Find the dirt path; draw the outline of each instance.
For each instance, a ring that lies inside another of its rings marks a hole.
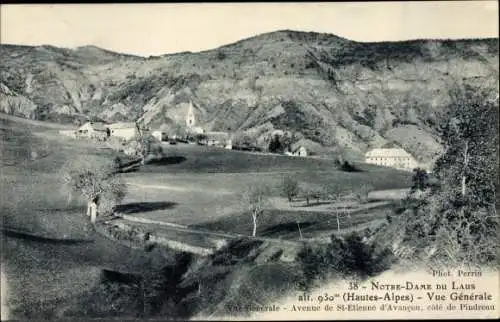
[[[364,204],[360,204],[356,202],[345,202],[337,203],[339,202],[323,203],[315,206],[313,201],[310,206],[303,205],[305,202],[300,201],[293,204],[289,203],[285,198],[275,198],[270,199],[271,204],[273,205],[275,209],[282,210],[290,211],[311,212],[316,212],[331,213],[337,211],[342,211],[346,213],[352,213],[360,211],[384,206],[389,205],[392,201],[380,201],[372,202]]]
[[[220,189],[207,190],[207,189],[192,187],[183,187],[170,185],[144,184],[135,183],[131,182],[127,182],[127,185],[137,188],[142,189],[154,189],[167,190],[181,192],[195,192],[193,191],[199,192],[215,194],[232,194],[232,192],[226,190]]]
[[[372,191],[368,194],[368,198],[372,200],[398,200],[402,199],[406,196],[410,189],[408,188],[405,188],[401,189],[394,189],[378,190]]]
[[[168,232],[172,231],[189,234],[202,235],[206,237],[210,237],[227,239],[248,238],[253,238],[247,235],[232,233],[226,233],[210,231],[206,230],[189,228],[188,226],[169,223],[161,221],[150,220],[134,216],[124,215],[120,216],[122,220],[132,223],[132,222],[139,223],[140,226],[147,227],[153,229],[160,234],[168,236]],[[293,246],[300,246],[303,242],[297,241],[280,239],[276,238],[258,237],[252,237],[257,240],[281,244],[285,244]]]
[[[127,185],[132,186],[130,187],[135,187],[143,189],[157,189],[170,190],[183,192],[192,191],[192,189],[184,187],[179,187],[168,185],[153,185],[139,184],[128,182],[127,181]]]

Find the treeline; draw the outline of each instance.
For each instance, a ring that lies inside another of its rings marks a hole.
[[[368,199],[368,195],[370,191],[374,190],[373,186],[369,184],[362,185],[358,189],[350,191],[350,193],[345,193],[338,185],[325,185],[313,184],[306,182],[300,182],[293,177],[287,176],[283,178],[281,189],[282,196],[287,198],[289,202],[292,202],[298,198],[305,199],[307,205],[310,205],[310,202],[314,200],[317,204],[322,200],[329,200],[338,201],[339,199],[348,197],[362,203],[366,202]]]
[[[497,190],[500,186],[498,176],[498,130],[499,118],[498,91],[458,84],[450,93],[451,100],[439,127],[441,142],[446,150],[437,162],[431,176],[421,169],[415,169],[413,177],[413,184],[407,197],[396,210],[388,214],[386,222],[375,229],[352,233],[345,236],[332,235],[328,244],[306,243],[296,259],[306,274],[301,287],[309,289],[333,277],[366,278],[379,274],[398,262],[408,267],[419,265],[436,267],[478,266],[498,267],[499,261],[498,233],[499,225],[497,210],[498,204]],[[290,197],[295,197],[299,190],[293,179],[285,179],[283,193]]]
[[[450,93],[451,100],[439,125],[441,142],[445,148],[445,152],[437,161],[433,170],[434,182],[423,173],[417,171],[414,176],[414,186],[400,211],[392,216],[391,220],[380,240],[390,235],[399,240],[395,251],[401,253],[401,257],[410,261],[418,260],[435,265],[498,265],[498,220],[496,191],[499,187],[498,174],[498,91],[466,85],[457,85]]]

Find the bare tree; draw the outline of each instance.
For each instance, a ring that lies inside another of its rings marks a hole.
[[[266,186],[253,186],[249,188],[242,194],[241,199],[244,208],[249,211],[252,217],[253,227],[252,233],[252,237],[256,236],[258,222],[258,218],[263,214],[265,208],[269,205],[269,201],[270,189]]]
[[[282,192],[285,197],[287,197],[288,201],[291,202],[293,201],[293,198],[297,196],[299,192],[299,187],[298,183],[296,179],[290,176],[286,176],[283,180],[282,185]]]
[[[357,201],[361,203],[365,203],[368,201],[369,193],[375,189],[374,186],[368,183],[367,184],[363,184],[358,188],[354,191],[355,197]]]
[[[311,199],[315,199],[318,204],[322,198],[326,198],[327,194],[327,192],[325,188],[319,185],[309,184],[302,184],[300,187],[301,194],[303,195],[306,200],[306,204],[309,205]]]
[[[438,127],[440,138],[445,150],[436,162],[433,172],[437,182],[433,184],[425,198],[414,200],[406,206],[407,216],[400,217],[401,224],[404,228],[406,246],[425,250],[416,252],[417,256],[422,256],[424,260],[443,261],[446,265],[481,264],[498,264],[498,234],[499,220],[496,210],[497,203],[496,190],[498,186],[498,123],[499,117],[498,100],[494,99],[498,92],[498,87],[491,88],[458,82],[450,91],[450,102],[445,108]]]
[[[85,198],[87,202],[87,215],[91,217],[90,221],[94,223],[98,212],[103,214],[111,212],[113,207],[123,199],[126,193],[126,186],[119,175],[114,162],[111,160],[104,160],[88,156],[84,158],[74,159],[70,160],[64,164],[60,171],[62,182],[69,190],[81,193]]]
[[[145,164],[147,157],[152,154],[158,156],[163,154],[163,150],[159,141],[148,132],[141,129],[137,124],[137,135],[135,139],[132,143],[136,153],[141,159],[141,164]]]
[[[336,218],[337,228],[337,232],[340,233],[341,218],[342,219],[347,219],[347,223],[348,225],[352,225],[352,219],[350,213],[346,210],[338,210],[335,212]]]

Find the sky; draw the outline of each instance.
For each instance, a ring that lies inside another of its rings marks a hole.
[[[93,45],[118,52],[146,56],[188,51],[195,52],[214,48],[259,34],[284,29],[330,33],[356,41],[388,41],[429,38],[473,38],[498,37],[498,1],[454,1],[406,2],[287,3],[223,3],[120,4],[1,5],[0,42],[4,44],[40,45],[45,44],[70,48],[87,45]]]

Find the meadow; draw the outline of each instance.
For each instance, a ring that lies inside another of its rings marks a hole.
[[[126,303],[138,303],[131,294],[130,301],[120,297],[119,310],[110,304],[108,295],[115,291],[102,284],[102,269],[108,269],[125,272],[143,272],[172,263],[172,259],[160,257],[156,251],[149,252],[128,248],[105,237],[90,229],[84,214],[86,202],[77,194],[69,198],[59,179],[59,170],[66,161],[92,155],[104,159],[115,158],[117,154],[105,146],[97,146],[89,142],[62,137],[57,126],[44,126],[43,122],[23,122],[11,117],[0,117],[0,137],[1,141],[0,210],[2,216],[3,242],[2,260],[9,289],[9,300],[14,316],[25,318],[43,317],[50,318],[71,314],[80,316],[137,315],[136,308]],[[241,206],[241,193],[251,185],[268,185],[271,189],[271,198],[275,204],[284,204],[280,191],[280,185],[284,176],[291,175],[301,182],[335,186],[347,192],[363,184],[371,184],[376,189],[397,189],[409,186],[410,174],[358,163],[361,172],[344,172],[337,170],[331,160],[248,153],[194,145],[165,145],[163,157],[149,162],[138,171],[121,174],[129,184],[127,197],[117,209],[129,215],[186,225],[195,230],[248,235],[251,227],[250,217]],[[297,201],[294,209],[273,206],[266,210],[259,223],[258,236],[275,239],[300,240],[295,226],[300,223],[304,238],[325,237],[338,229],[334,214],[323,209],[301,207],[302,201]],[[382,207],[353,212],[351,217],[341,222],[340,230],[362,229],[384,221],[386,208]],[[192,235],[178,232],[173,238],[196,238]],[[232,269],[224,265],[219,268],[231,273]],[[19,232],[18,236],[9,235],[8,230]],[[103,299],[91,300],[92,295]],[[97,302],[103,304],[95,308]]]
[[[150,161],[138,171],[121,174],[128,184],[128,194],[119,208],[120,212],[155,220],[238,233],[244,233],[250,221],[241,202],[241,195],[251,186],[266,186],[270,188],[270,198],[278,205],[285,204],[281,191],[282,179],[287,176],[295,178],[300,184],[318,185],[347,194],[363,185],[369,185],[374,190],[397,189],[410,187],[411,173],[359,163],[355,166],[361,171],[347,172],[338,170],[332,160],[227,150],[213,147],[184,144],[173,145],[163,144],[163,155]],[[2,186],[10,189],[2,189],[2,207],[6,223],[31,230],[43,223],[52,234],[64,230],[57,223],[44,219],[62,212],[71,214],[67,220],[83,211],[84,201],[77,194],[68,199],[68,193],[60,184],[58,171],[67,160],[91,155],[110,159],[118,155],[103,145],[67,138],[58,134],[56,125],[45,126],[44,122],[18,120],[10,118],[1,118],[2,144]],[[325,222],[330,222],[333,212],[315,211],[299,207],[295,209],[275,205],[269,207],[261,221],[263,225],[260,230],[270,229],[274,226],[292,224],[297,222],[319,223],[323,227]],[[377,209],[351,215],[368,217],[371,212],[376,220],[383,216]],[[79,229],[74,229],[67,234],[78,235]],[[359,224],[367,222],[354,220]]]
[[[91,146],[82,142],[74,142],[66,143],[57,133],[58,128],[47,126],[42,122],[23,122],[11,117],[6,118],[0,117],[0,207],[2,235],[2,286],[4,281],[8,289],[5,300],[8,317],[24,320],[29,319],[52,319],[62,315],[65,309],[75,305],[75,299],[83,296],[82,294],[99,286],[102,280],[102,269],[130,272],[142,272],[158,265],[163,266],[168,259],[161,263],[150,254],[128,248],[95,233],[84,216],[85,208],[84,200],[76,195],[69,203],[67,193],[61,187],[57,175],[60,167],[69,157],[81,157],[88,153],[106,154],[110,151],[97,151]],[[107,311],[114,310],[108,306]]]
[[[411,173],[364,164],[355,165],[362,171],[356,172],[346,172],[338,170],[332,160],[265,154],[255,154],[247,152],[226,150],[212,147],[192,145],[164,145],[164,156],[145,165],[137,172],[125,174],[126,181],[130,183],[128,194],[124,202],[131,209],[128,214],[150,219],[218,231],[245,234],[250,233],[251,217],[245,211],[245,206],[241,201],[241,196],[249,187],[266,186],[270,188],[270,205],[260,220],[259,232],[268,236],[271,229],[274,237],[291,236],[286,227],[291,226],[295,227],[297,221],[308,223],[312,226],[304,231],[311,236],[315,226],[319,232],[326,232],[330,229],[338,229],[333,211],[326,213],[324,209],[317,211],[312,208],[297,207],[293,209],[281,206],[287,203],[282,195],[282,178],[289,176],[295,178],[299,183],[318,185],[347,194],[364,185],[372,186],[374,190],[396,189],[409,188],[411,179]],[[365,220],[352,219],[351,224],[364,224],[384,217],[385,209],[371,210],[353,214],[351,218],[358,217]]]

